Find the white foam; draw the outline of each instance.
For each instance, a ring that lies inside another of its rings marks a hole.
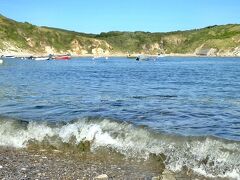
[[[125,123],[119,123],[107,120],[104,120],[96,122],[91,122],[83,120],[81,120],[61,126],[51,127],[43,123],[30,122],[26,127],[21,127],[13,121],[4,121],[0,122],[0,146],[9,146],[19,148],[26,147],[29,140],[43,141],[45,138],[58,137],[63,142],[68,143],[74,136],[77,144],[86,140],[91,141],[91,147],[93,151],[101,146],[110,147],[128,156],[133,156],[147,158],[150,153],[154,153],[158,154],[162,153],[167,156],[166,163],[167,168],[174,171],[180,171],[184,165],[196,172],[205,176],[214,177],[228,177],[236,179],[240,179],[240,144],[236,142],[225,142],[221,140],[210,138],[203,139],[166,136],[152,133],[144,129],[136,128],[129,124]],[[200,163],[206,160],[206,164]]]
[[[35,140],[40,142],[43,141],[44,138],[48,136],[51,137],[56,134],[53,129],[43,124],[31,123],[27,126],[27,129],[21,128],[17,128],[13,120],[8,122],[2,123],[0,129],[0,145],[3,146],[8,146],[12,147],[21,148],[26,147],[27,144],[29,140]]]
[[[229,178],[233,179],[240,180],[240,171],[235,169],[234,169],[231,171],[226,172],[223,176],[223,174],[221,174],[214,176],[211,174],[207,174],[205,170],[202,168],[195,167],[191,170],[193,170],[197,173],[202,175],[206,177],[213,178],[219,177],[220,178]]]

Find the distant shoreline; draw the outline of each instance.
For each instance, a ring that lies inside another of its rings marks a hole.
[[[0,18],[1,32],[0,55],[13,55],[19,57],[26,57],[33,56],[37,57],[52,54],[56,55],[69,53],[73,56],[82,57],[106,57],[126,57],[130,54],[133,58],[141,54],[148,56],[157,56],[157,54],[164,54],[165,56],[184,57],[240,57],[240,38],[239,34],[240,30],[240,24],[232,24],[208,26],[204,28],[185,31],[178,31],[161,33],[159,32],[154,33],[138,31],[133,32],[123,31],[114,31],[97,34],[87,34],[79,32],[75,32],[62,29],[36,26],[29,23],[21,23],[10,19],[1,15]]]
[[[183,54],[175,53],[158,55],[148,54],[130,54],[132,55],[122,53],[118,53],[114,54],[103,54],[99,55],[93,54],[87,54],[79,55],[73,54],[72,57],[78,58],[76,57],[82,58],[87,57],[91,58],[110,57],[122,57],[131,58],[135,58],[141,55],[143,55],[149,57],[170,57],[194,57],[219,58],[219,57],[222,58],[226,57],[227,58],[240,58],[240,56],[226,55],[217,55],[211,56],[205,55],[187,54]],[[21,52],[10,52],[6,51],[8,52],[0,52],[0,56],[13,56],[21,58],[22,57],[28,57],[32,56],[37,57],[42,57],[47,56],[50,54],[43,53],[39,53]],[[63,53],[55,53],[58,54],[65,54]]]

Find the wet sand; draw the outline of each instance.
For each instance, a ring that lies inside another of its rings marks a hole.
[[[89,152],[85,152],[81,154],[77,154],[53,150],[50,151],[42,149],[37,151],[33,149],[15,149],[0,147],[0,179],[7,179],[5,180],[14,179],[96,179],[96,177],[103,174],[107,175],[108,179],[134,179],[155,180],[160,179],[164,180],[203,179],[209,179],[204,177],[194,175],[189,171],[184,173],[174,174],[164,169],[163,163],[157,163],[150,160],[146,161],[139,161],[127,159],[120,155],[114,154],[113,156],[111,152],[99,152],[95,154]]]

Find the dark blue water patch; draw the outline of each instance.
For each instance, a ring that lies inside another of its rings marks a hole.
[[[177,96],[175,95],[150,95],[146,96],[134,96],[129,98],[139,99],[141,100],[144,99],[166,99],[173,98],[177,98]]]
[[[240,104],[240,59],[234,58],[178,58],[170,57],[163,60],[142,62],[138,62],[124,58],[111,58],[107,61],[94,61],[90,58],[82,58],[64,62],[50,61],[42,62],[15,60],[6,60],[6,63],[0,69],[0,114],[8,117],[34,120],[41,121],[60,121],[64,120],[68,121],[76,118],[90,116],[96,116],[113,118],[119,121],[127,121],[139,125],[145,125],[153,129],[169,133],[176,133],[184,135],[210,135],[230,139],[239,140]]]

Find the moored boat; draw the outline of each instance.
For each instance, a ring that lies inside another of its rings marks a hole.
[[[40,61],[49,60],[49,57],[37,57],[32,59],[35,59],[33,60]]]
[[[158,54],[157,58],[162,58],[166,56],[163,54]]]
[[[54,56],[54,58],[52,59],[59,60],[70,60],[71,59],[71,55],[67,54],[68,55],[60,55]]]
[[[10,55],[6,55],[2,57],[6,58],[11,59],[15,58],[15,56]]]
[[[151,60],[151,57],[143,55],[140,55],[136,57],[136,60],[139,61],[146,61]]]

